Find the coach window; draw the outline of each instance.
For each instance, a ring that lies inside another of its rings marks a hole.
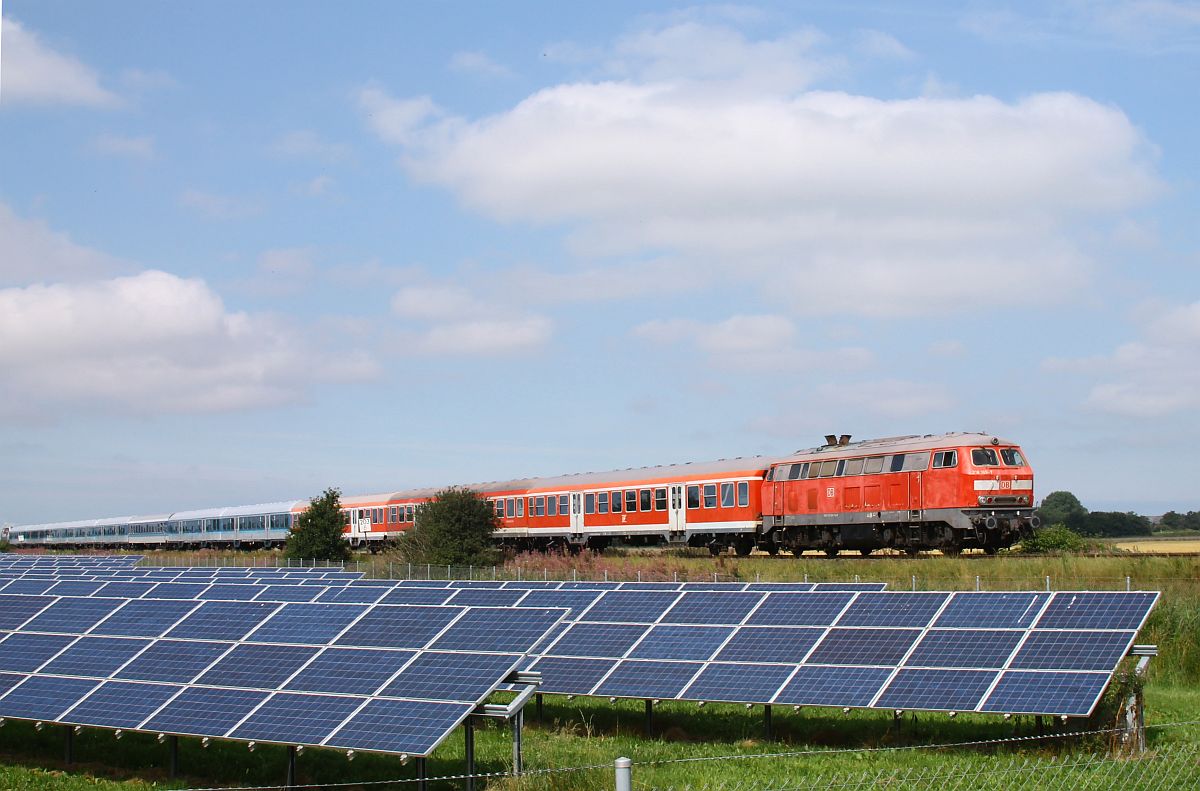
[[[524,498],[516,498],[517,513],[517,517],[525,517],[524,502]]]
[[[516,514],[516,504],[514,498],[506,498],[505,504],[506,514],[506,518],[514,518]]]
[[[922,471],[928,468],[930,453],[926,451],[914,453],[905,454],[903,469],[905,471]]]
[[[416,506],[414,505],[408,505],[407,508],[407,522],[415,522]]]
[[[687,509],[698,509],[700,506],[700,487],[695,485],[687,486]]]
[[[640,503],[640,510],[644,512],[652,511],[652,493],[650,489],[643,489],[639,491]]]
[[[600,492],[598,495],[598,499],[597,512],[600,514],[607,514],[609,511],[609,492]]]
[[[731,508],[735,507],[735,487],[733,483],[721,483],[721,496],[720,500],[722,508]]]
[[[611,509],[613,513],[618,513],[622,512],[623,498],[623,491],[614,491],[612,494]]]
[[[546,516],[557,516],[557,496],[550,496],[546,498]]]
[[[717,508],[717,488],[716,484],[706,484],[704,487],[704,508]]]
[[[749,489],[749,483],[744,481],[737,483],[738,495],[738,505],[741,507],[745,507],[749,505],[749,497],[748,493]]]
[[[662,511],[667,510],[667,492],[666,488],[657,488],[654,490],[655,508],[656,511]]]
[[[546,498],[544,496],[536,498],[536,516],[541,517],[546,515]],[[554,501],[552,497],[550,501]]]
[[[953,450],[947,451],[939,451],[934,454],[933,468],[953,468],[957,466],[957,451]]]
[[[589,493],[585,495],[585,514],[594,514],[596,511],[596,495],[593,493]]]
[[[838,460],[829,460],[821,463],[820,472],[820,477],[832,477],[836,474],[838,466]]]
[[[565,494],[559,496],[558,504],[559,514],[562,515],[569,515],[569,496]]]
[[[974,448],[972,451],[972,463],[976,466],[997,466],[999,464],[995,450],[991,448]]]
[[[866,459],[864,467],[864,474],[876,474],[881,472],[883,468],[883,457],[871,457]]]
[[[628,512],[636,512],[638,505],[638,494],[636,490],[627,490],[625,494],[625,510]]]
[[[1005,448],[1000,451],[1001,458],[1007,466],[1025,466],[1025,463],[1019,451],[1014,448]]]

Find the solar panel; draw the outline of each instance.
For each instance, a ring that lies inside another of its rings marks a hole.
[[[550,689],[562,694],[588,694],[608,671],[615,666],[615,660],[607,659],[588,659],[553,656],[543,656],[535,661],[530,669],[541,674],[543,688]]]
[[[291,603],[285,605],[262,623],[250,636],[255,642],[325,644],[338,636],[368,609],[367,605],[344,605],[313,603]]]
[[[456,618],[460,615],[461,610],[450,607],[433,607],[398,605],[376,605],[337,640],[337,644],[370,647],[422,648]]]
[[[6,636],[0,644],[0,671],[31,672],[35,671],[73,641],[73,637],[60,635],[12,633]]]
[[[1086,716],[1091,712],[1108,683],[1110,673],[1022,671],[1004,671],[995,688],[981,706],[980,711],[1022,714],[1034,714],[1050,712],[1063,715]]]
[[[1037,628],[1054,629],[1106,629],[1135,630],[1140,629],[1159,594],[1150,592],[1116,593],[1092,592],[1060,592],[1055,595],[1037,623]]]
[[[903,709],[925,709],[955,711],[970,711],[975,709],[998,675],[997,671],[981,670],[913,669],[906,668],[899,671],[875,703],[875,707]]]
[[[908,593],[901,595],[890,593],[867,592],[858,595],[838,621],[838,626],[903,627],[925,627],[946,602],[950,595],[946,593]]]
[[[35,720],[56,720],[81,697],[96,687],[100,681],[94,680],[48,676],[30,676],[0,697],[0,717]]]
[[[685,698],[718,702],[741,702],[748,699],[769,701],[794,671],[793,667],[781,665],[729,664],[708,664],[694,682],[681,693]]]
[[[318,744],[352,714],[366,702],[366,698],[356,697],[278,693],[269,699],[234,730],[230,735],[235,738],[263,742]]]
[[[105,635],[159,637],[198,606],[198,602],[179,600],[146,600],[140,599],[128,601],[119,609],[92,628],[90,633]]]
[[[869,665],[896,665],[920,636],[920,630],[860,628],[832,628],[808,657],[808,662],[815,664]]]
[[[665,622],[681,624],[739,624],[764,598],[763,593],[717,592],[695,591],[684,596],[662,617]]]
[[[451,700],[477,699],[485,696],[495,685],[496,679],[504,676],[521,657],[508,654],[423,652],[398,674],[379,694],[394,697]]]
[[[167,637],[207,640],[238,640],[244,637],[280,606],[276,604],[245,602],[206,601],[166,633]]]
[[[125,601],[120,599],[62,598],[52,604],[21,627],[23,631],[74,633],[86,631],[118,609]]]
[[[320,692],[365,695],[373,695],[397,672],[415,656],[415,652],[383,649],[326,648],[286,684],[284,688]]]
[[[78,639],[46,665],[40,669],[41,673],[75,676],[108,677],[150,644],[150,641],[145,639],[84,636]]]
[[[51,597],[31,596],[20,596],[0,594],[0,629],[16,629],[54,601]]]
[[[616,667],[599,685],[594,694],[607,696],[630,697],[675,698],[704,666],[698,663],[642,660],[622,660]]]
[[[893,672],[888,668],[870,667],[846,667],[805,665],[798,668],[790,680],[779,692],[773,702],[796,705],[867,707]]]
[[[906,659],[905,664],[911,666],[955,668],[1003,668],[1016,647],[1025,635],[1025,631],[969,629],[955,630],[930,630],[919,642],[911,655]]]
[[[650,659],[705,660],[712,656],[725,642],[733,632],[733,628],[725,627],[658,625],[650,629],[628,655],[632,658]]]
[[[747,620],[747,624],[758,625],[822,626],[831,624],[853,599],[853,593],[781,593],[777,592],[770,595]]]
[[[560,611],[518,608],[511,610],[515,615],[501,618],[495,617],[502,611],[495,608],[474,608],[466,611],[432,642],[430,648],[438,650],[455,651],[475,650],[497,652],[524,652],[561,619]]]
[[[183,688],[176,685],[114,681],[109,681],[102,684],[61,717],[61,721],[73,724],[122,729],[135,729],[152,714]]]
[[[269,693],[250,690],[197,687],[187,687],[149,719],[142,727],[147,730],[186,735],[205,736],[223,736],[246,717],[260,703],[268,697]],[[4,704],[0,698],[0,708]]]
[[[558,656],[607,657],[618,658],[624,656],[646,631],[645,626],[633,624],[577,623],[568,628],[564,634],[548,649],[548,653]]]
[[[1036,618],[1051,595],[1047,593],[1008,593],[977,592],[973,593],[956,593],[934,624],[938,627],[987,628],[1028,628]]]
[[[715,657],[717,660],[735,662],[770,662],[794,664],[801,662],[824,633],[824,629],[800,627],[743,627],[736,632]]]
[[[197,679],[196,683],[220,686],[243,687],[262,689],[277,689],[310,659],[315,655],[318,649],[313,647],[278,645],[240,644],[234,647]]]
[[[136,680],[183,683],[189,683],[232,647],[227,643],[169,640],[164,639],[154,643],[115,674],[118,678]]]
[[[1110,670],[1125,656],[1135,636],[1135,632],[1066,631],[1062,632],[1034,631],[1029,636],[1011,662],[1010,667],[1024,669],[1065,670]]]
[[[405,701],[374,699],[351,717],[349,721],[322,744],[331,747],[426,755],[475,708],[473,704]]]
[[[595,604],[584,613],[582,617],[589,621],[624,622],[653,622],[659,619],[681,595],[676,592],[650,591],[612,591],[599,598]]]

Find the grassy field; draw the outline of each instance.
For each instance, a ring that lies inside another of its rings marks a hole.
[[[993,767],[998,750],[1036,759],[1067,747],[1024,742],[1015,748],[962,748],[871,752],[867,748],[1003,739],[1034,733],[1032,718],[958,717],[931,714],[907,715],[897,731],[887,713],[775,708],[773,740],[763,739],[761,707],[663,703],[654,710],[654,739],[644,739],[642,702],[546,696],[543,722],[536,722],[532,705],[527,711],[525,757],[528,770],[603,764],[603,769],[493,780],[488,788],[510,791],[611,788],[613,759],[624,754],[634,760],[638,787],[705,787],[777,785],[827,771],[864,772],[932,767]],[[918,589],[975,589],[977,575],[982,589],[1044,588],[1047,575],[1055,589],[1086,588],[1124,589],[1129,576],[1134,588],[1163,590],[1164,595],[1138,641],[1159,644],[1146,691],[1149,724],[1200,720],[1200,559],[1125,556],[878,559],[826,559],[718,558],[636,554],[577,559],[579,577],[646,578],[703,578],[782,580],[881,580],[895,589],[910,589],[915,574]],[[216,744],[202,749],[198,740],[180,739],[181,777],[172,781],[166,778],[167,749],[148,734],[127,734],[118,742],[110,732],[88,729],[75,738],[76,765],[63,766],[63,729],[49,726],[38,733],[29,723],[8,722],[0,731],[0,789],[95,791],[278,784],[284,778],[285,750],[261,745],[253,754],[240,744]],[[413,776],[413,769],[392,757],[360,755],[352,763],[339,753],[310,749],[299,758],[300,780],[308,783],[367,782]],[[478,771],[503,773],[509,769],[511,733],[498,725],[477,730]],[[452,735],[429,762],[430,775],[458,774],[463,768],[462,732]],[[523,577],[562,577],[564,558],[521,558]],[[1150,730],[1151,746],[1196,741],[1200,731],[1194,727]],[[718,756],[746,756],[698,763],[652,763]],[[755,758],[763,753],[818,750],[804,756]],[[383,577],[390,560],[377,558],[372,572]],[[496,572],[515,576],[516,567]]]

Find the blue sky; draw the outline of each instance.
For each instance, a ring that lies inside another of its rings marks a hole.
[[[986,429],[1023,443],[1043,493],[1068,488],[1094,509],[1194,509],[1200,392],[1199,3],[1181,2],[674,5],[641,3],[576,4],[5,2],[0,61],[0,521],[25,523],[308,497],[333,484],[347,493],[792,451],[834,432],[864,437]]]

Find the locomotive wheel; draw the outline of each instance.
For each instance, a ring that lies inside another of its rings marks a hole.
[[[828,548],[824,550],[827,557],[834,558],[838,556],[839,550],[835,548]]]
[[[861,555],[865,557],[870,556],[873,550],[868,548],[864,548],[859,550]]]
[[[777,556],[780,550],[779,546],[773,543],[768,543],[770,544],[766,544],[764,548],[768,555],[773,556]]]
[[[988,545],[983,548],[986,555],[994,555],[998,553],[998,548],[992,545]]]
[[[905,553],[908,557],[916,557],[920,550],[914,547],[907,547],[903,549]]]

